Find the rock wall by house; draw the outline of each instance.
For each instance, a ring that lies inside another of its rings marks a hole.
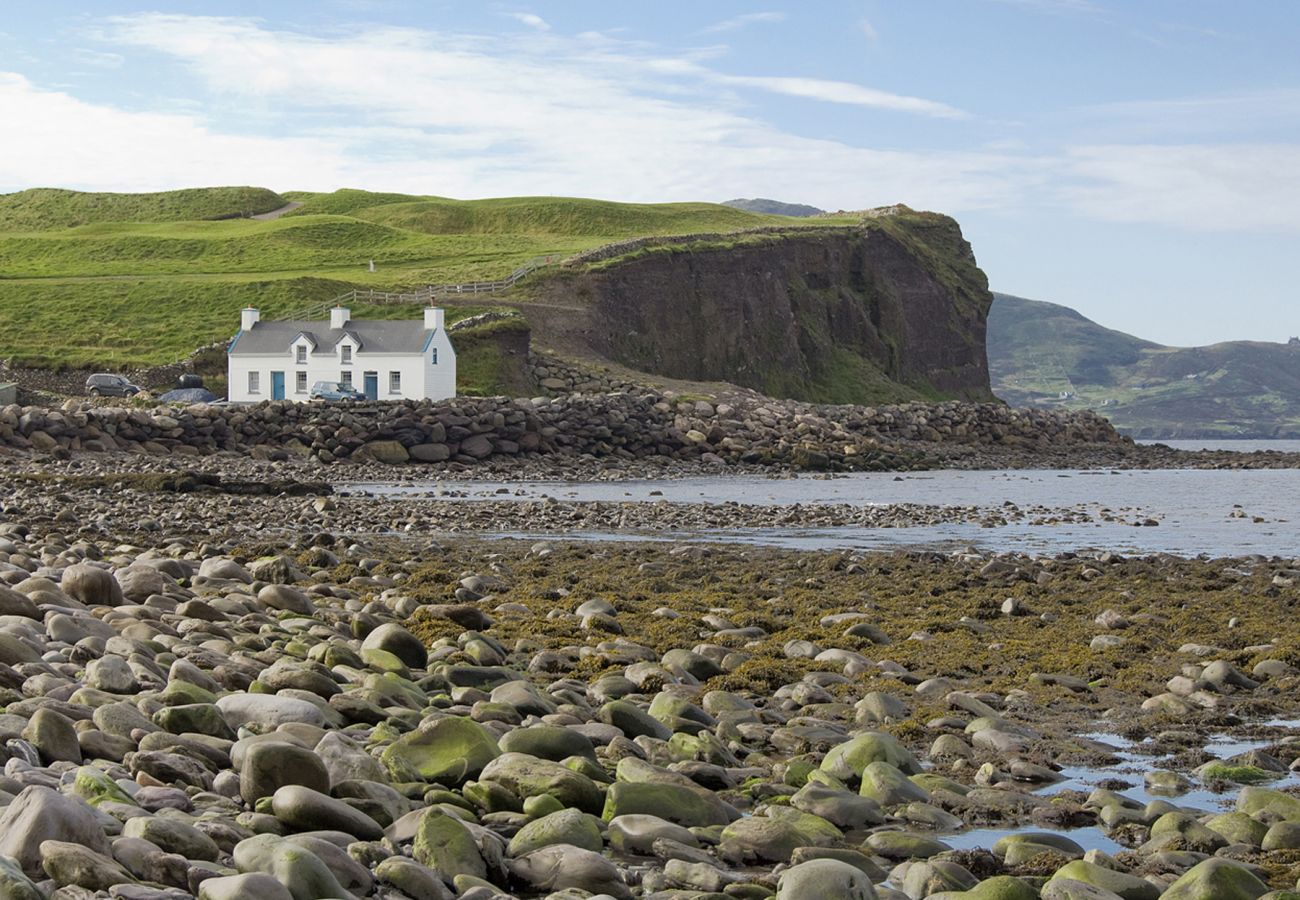
[[[803,468],[845,470],[898,468],[937,444],[1042,447],[1129,443],[1096,414],[1013,409],[997,404],[944,403],[873,407],[821,407],[789,401],[742,399],[730,404],[675,401],[651,394],[607,394],[528,399],[491,398],[328,405],[265,402],[257,405],[130,408],[71,400],[58,408],[7,406],[0,410],[0,447],[56,453],[121,450],[161,455],[202,455],[227,451],[261,458],[314,457],[327,463],[351,457],[396,463],[458,461],[463,463],[540,454],[589,455],[596,458],[702,460],[713,462],[792,465]]]

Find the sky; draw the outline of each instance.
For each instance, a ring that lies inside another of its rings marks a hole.
[[[995,290],[1072,306],[1103,324],[1168,344],[1193,345],[1231,339],[1284,340],[1300,331],[1300,6],[1280,0],[821,0],[747,3],[713,0],[513,2],[429,0],[277,0],[168,3],[46,1],[8,4],[0,29],[0,193],[38,186],[137,192],[229,183],[321,192],[345,187],[457,197],[564,195],[647,202],[764,197],[846,211],[898,203],[955,216]]]

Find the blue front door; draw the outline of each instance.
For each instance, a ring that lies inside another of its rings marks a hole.
[[[364,393],[366,398],[373,401],[378,399],[378,373],[374,372],[366,372],[364,375]]]
[[[285,373],[282,371],[274,371],[271,373],[272,379],[272,400],[278,400],[285,399]]]

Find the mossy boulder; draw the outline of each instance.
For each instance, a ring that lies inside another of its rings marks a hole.
[[[508,852],[511,857],[521,856],[545,846],[559,844],[575,846],[595,852],[604,850],[600,829],[592,816],[575,809],[564,809],[539,818],[526,824],[510,840]]]
[[[567,808],[574,808],[588,813],[599,814],[606,801],[598,785],[588,777],[554,761],[540,759],[520,753],[506,753],[488,762],[480,776],[480,781],[499,783],[522,799],[544,794],[552,795]]]
[[[1072,861],[1056,871],[1051,880],[1069,880],[1076,881],[1111,892],[1124,900],[1158,900],[1161,890],[1153,884],[1135,876],[1079,859]]]
[[[875,762],[887,763],[907,775],[919,774],[922,768],[917,758],[893,736],[880,732],[867,732],[831,749],[822,760],[821,769],[847,783],[855,783],[862,775],[867,766]]]
[[[870,834],[864,845],[865,849],[888,860],[898,861],[912,859],[927,859],[938,854],[952,850],[950,846],[936,839],[910,832],[881,831]]]
[[[436,807],[430,807],[422,817],[417,826],[413,846],[413,855],[416,861],[446,875],[469,875],[480,879],[486,878],[487,870],[483,857],[470,831],[460,820]]]
[[[1287,821],[1300,821],[1300,798],[1277,790],[1248,786],[1242,789],[1237,798],[1237,811],[1253,816],[1266,812],[1271,813]]]
[[[1168,812],[1158,818],[1151,827],[1150,836],[1153,842],[1164,840],[1175,841],[1179,849],[1210,854],[1227,845],[1226,839],[1189,814],[1178,812]]]
[[[595,760],[596,756],[592,742],[584,735],[572,729],[556,725],[535,725],[525,728],[518,728],[508,732],[499,740],[501,752],[517,752],[544,759],[560,762],[572,756],[582,756]]]
[[[1212,858],[1199,863],[1181,876],[1160,896],[1161,900],[1254,900],[1269,892],[1269,887],[1247,869],[1237,864],[1218,858]]]
[[[878,802],[882,807],[891,807],[915,801],[926,802],[930,801],[930,795],[925,789],[909,780],[905,774],[892,764],[878,760],[867,765],[861,773],[860,795]]]
[[[0,856],[0,896],[8,900],[44,900],[44,896],[34,883],[24,874],[19,866],[7,857]]]
[[[719,853],[721,857],[735,863],[758,862],[789,862],[792,854],[801,847],[833,846],[842,840],[842,833],[824,819],[792,809],[773,807],[767,816],[755,816],[742,818],[728,825],[722,832]]]
[[[381,759],[397,782],[422,781],[458,785],[480,774],[486,765],[499,756],[501,752],[494,737],[482,726],[468,718],[448,716],[423,722],[416,730],[400,737],[383,752]]]
[[[1246,844],[1259,847],[1270,828],[1243,812],[1230,812],[1217,815],[1206,821],[1206,826],[1224,837],[1229,843]]]
[[[1020,878],[1009,876],[996,876],[985,880],[972,889],[956,895],[964,900],[1038,900],[1040,893]]]
[[[602,816],[606,822],[623,815],[638,814],[654,816],[685,827],[699,827],[727,825],[733,817],[721,800],[714,795],[676,784],[643,782],[618,782],[610,786],[606,796]]]
[[[776,900],[874,900],[878,896],[870,879],[859,869],[842,861],[830,859],[815,859],[790,867],[781,874],[777,887]]]
[[[1214,761],[1200,767],[1195,770],[1196,775],[1204,781],[1222,780],[1242,784],[1257,784],[1282,778],[1285,773],[1267,770],[1253,765],[1235,765],[1228,762]]]
[[[235,846],[233,855],[236,868],[242,874],[263,873],[271,876],[290,891],[295,900],[307,898],[332,898],[349,896],[332,872],[321,859],[309,850],[271,834],[261,834],[241,841]]]
[[[70,793],[81,798],[91,805],[96,807],[105,802],[112,802],[135,806],[135,801],[106,773],[99,769],[88,766],[83,766],[77,769]]]

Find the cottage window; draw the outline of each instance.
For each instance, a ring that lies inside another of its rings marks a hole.
[[[306,393],[308,384],[307,379],[307,372],[303,371],[296,372],[295,388],[295,392],[301,394]]]
[[[352,346],[347,344],[341,345],[341,362],[344,364],[351,364],[352,360]]]
[[[438,351],[435,346],[431,351],[431,365],[438,365]]]
[[[341,372],[340,381],[343,386],[350,389],[352,386],[352,373],[349,369]]]
[[[248,392],[251,394],[256,394],[260,392],[260,372],[254,371],[250,371],[248,374]]]
[[[389,388],[389,393],[396,394],[401,394],[401,371],[390,371]]]
[[[307,347],[304,345],[299,345],[295,348],[296,354],[296,364],[303,365],[307,363]]]

